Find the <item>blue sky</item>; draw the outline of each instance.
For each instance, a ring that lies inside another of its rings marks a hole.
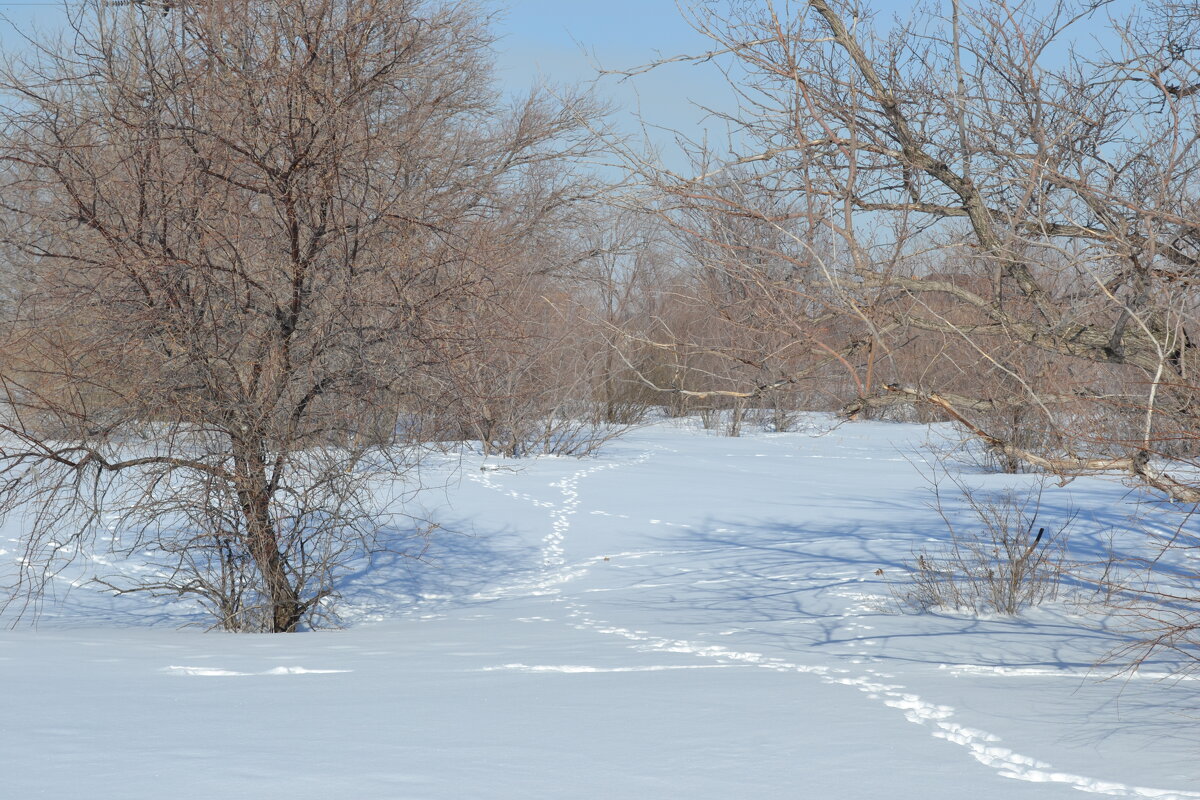
[[[7,49],[21,46],[21,37],[14,32],[14,28],[26,34],[31,33],[35,27],[45,30],[52,30],[60,26],[64,18],[64,5],[60,2],[46,2],[6,3],[0,2],[0,12],[7,21],[0,32],[0,45]]]
[[[522,93],[544,79],[561,85],[595,80],[597,63],[610,68],[625,68],[643,64],[659,56],[706,50],[708,42],[688,26],[673,0],[515,0],[506,3],[481,0],[497,14],[494,30],[499,37],[497,66],[503,87],[515,93]],[[627,134],[638,134],[635,111],[654,123],[692,132],[699,128],[705,113],[691,105],[691,101],[719,104],[730,96],[714,67],[679,64],[624,82],[611,78],[601,81],[597,91],[621,109],[611,121]],[[61,3],[0,3],[0,13],[10,21],[0,29],[0,46],[7,49],[24,47],[21,33],[50,32],[64,24],[65,14]],[[664,133],[650,133],[656,141],[670,141]]]
[[[636,63],[653,56],[656,50],[674,53],[688,49],[701,39],[684,23],[673,0],[603,0],[599,2],[572,2],[568,0],[513,0],[506,3],[485,1],[485,5],[498,11],[497,31],[503,38],[501,44],[503,66],[514,82],[522,73],[529,79],[540,69],[558,78],[578,80],[592,75],[587,60],[576,41],[585,43],[606,60],[611,58],[614,63]],[[0,44],[6,47],[21,47],[20,36],[14,34],[13,27],[27,33],[35,27],[51,31],[64,21],[63,3],[57,2],[0,2],[0,13],[11,22],[0,33]]]
[[[515,91],[527,89],[543,76],[556,83],[576,83],[594,78],[593,57],[606,66],[626,67],[652,60],[657,53],[672,54],[704,48],[704,41],[683,20],[673,0],[604,0],[583,2],[568,0],[515,0],[505,3],[483,1],[498,12],[496,32],[501,36],[499,58],[500,76],[506,87]],[[700,116],[689,112],[684,97],[712,89],[713,77],[700,77],[701,70],[681,66],[670,69],[670,75],[649,76],[637,82],[643,104],[647,103],[673,120]],[[0,3],[0,13],[11,22],[0,29],[0,46],[10,49],[24,46],[18,31],[53,30],[64,22],[63,5],[56,2]],[[630,85],[615,86],[616,81],[607,81],[602,91],[623,105],[637,104],[639,98]]]
[[[661,57],[707,50],[710,43],[689,26],[673,0],[480,0],[498,13],[494,30],[499,35],[498,54],[499,77],[508,91],[523,92],[543,78],[559,84],[585,82],[595,78],[596,63],[611,68],[629,68]],[[599,82],[598,91],[622,109],[612,121],[628,134],[638,134],[638,118],[697,136],[705,116],[695,103],[729,108],[732,96],[714,65],[674,64],[625,82],[610,77]],[[23,47],[21,37],[13,28],[26,33],[35,28],[51,30],[62,24],[64,13],[62,3],[52,2],[0,3],[0,12],[11,21],[0,30],[0,47]],[[876,0],[870,3],[883,23],[897,11],[905,15],[913,4],[902,0]],[[670,142],[670,135],[651,131],[652,140]]]
[[[710,43],[687,24],[673,0],[601,0],[597,2],[554,2],[550,0],[513,0],[501,14],[496,30],[501,35],[499,61],[505,85],[519,91],[541,76],[560,83],[595,80],[597,64],[612,70],[634,67],[662,57],[707,50]],[[721,105],[731,100],[720,74],[710,65],[674,64],[624,82],[610,76],[599,81],[598,92],[621,108],[612,122],[629,134],[638,133],[637,115],[654,124],[693,132],[701,126],[705,113],[692,103]],[[669,141],[667,134],[650,132],[654,140]]]

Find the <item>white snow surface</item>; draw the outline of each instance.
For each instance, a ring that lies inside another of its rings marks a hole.
[[[432,464],[420,503],[443,526],[422,559],[386,558],[345,581],[344,630],[272,636],[207,633],[178,626],[199,619],[186,602],[107,596],[87,583],[88,559],[62,575],[38,622],[0,631],[0,798],[348,798],[535,800],[539,798],[884,798],[899,800],[1081,797],[1200,798],[1197,682],[1172,679],[1185,664],[1156,660],[1131,677],[1099,662],[1126,639],[1096,608],[1066,600],[1012,618],[900,613],[892,595],[915,548],[936,548],[948,534],[930,504],[931,428],[880,423],[814,424],[808,431],[727,438],[663,422],[608,445],[597,457],[500,461],[467,455]],[[1046,490],[1041,518],[1054,525],[1073,512],[1072,555],[1093,559],[1110,537],[1135,549],[1144,535],[1125,526],[1139,498],[1115,482],[1093,477]],[[986,489],[1030,485],[1033,477],[994,475],[960,464],[964,479]],[[11,521],[0,541],[6,559],[19,552],[19,521]],[[113,556],[98,550],[94,564],[109,564]]]

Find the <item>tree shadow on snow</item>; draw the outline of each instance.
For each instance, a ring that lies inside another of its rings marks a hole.
[[[629,574],[627,590],[612,602],[652,606],[665,622],[706,631],[720,630],[794,653],[826,653],[832,656],[928,665],[965,664],[983,668],[1034,668],[1074,672],[1087,671],[1111,653],[1135,642],[1134,635],[1096,608],[1095,586],[1083,580],[1067,587],[1060,601],[1010,617],[998,615],[975,616],[935,611],[914,614],[902,604],[914,547],[927,543],[909,534],[887,530],[878,525],[819,525],[765,520],[749,524],[743,520],[714,520],[653,539],[654,547],[679,556],[655,558]],[[1180,668],[1180,658],[1164,652],[1148,660],[1143,668],[1149,671],[1171,671]]]
[[[359,563],[340,580],[338,587],[343,606],[351,616],[365,614],[390,616],[411,611],[493,603],[504,597],[504,587],[533,579],[538,573],[541,548],[525,540],[512,527],[482,528],[469,518],[442,523],[423,541],[416,529],[384,531],[382,537],[395,544]]]
[[[652,609],[658,621],[689,630],[680,636],[782,658],[793,663],[873,664],[877,669],[911,667],[939,685],[948,673],[977,687],[973,690],[997,716],[1052,714],[1055,737],[1097,744],[1136,719],[1136,737],[1121,740],[1136,747],[1135,740],[1149,742],[1197,714],[1194,679],[1180,682],[1169,677],[1194,668],[1186,658],[1165,651],[1147,659],[1134,679],[1121,672],[1122,662],[1099,663],[1135,640],[1135,635],[1100,609],[1085,602],[1058,602],[1011,617],[936,612],[906,613],[897,600],[911,538],[873,526],[819,526],[770,521],[710,520],[701,526],[675,529],[652,540],[657,552],[676,555],[657,558],[627,573],[625,589],[604,602]],[[1038,708],[1006,702],[1005,686],[1028,688],[1037,681]]]

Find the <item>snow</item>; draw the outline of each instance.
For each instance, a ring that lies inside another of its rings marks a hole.
[[[729,439],[664,422],[632,433],[592,458],[507,461],[460,455],[432,465],[422,512],[445,525],[423,560],[387,559],[347,581],[344,630],[281,636],[229,635],[176,627],[195,618],[187,603],[105,597],[67,569],[38,623],[0,632],[0,797],[195,798],[757,798],[1042,798],[1096,796],[1163,799],[1200,797],[1195,681],[1164,657],[1131,676],[1099,660],[1126,642],[1123,632],[1084,598],[1067,598],[1013,618],[901,613],[893,596],[914,549],[937,546],[946,528],[928,504],[936,429],[873,422]],[[1046,489],[1041,517],[1053,525],[1074,514],[1072,554],[1092,559],[1113,534],[1130,550],[1145,538],[1124,521],[1139,499],[1115,482],[1093,477]],[[1030,486],[1033,476],[990,475],[963,465],[964,480],[990,489]]]

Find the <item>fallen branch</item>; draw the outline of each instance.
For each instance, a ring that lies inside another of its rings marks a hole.
[[[842,413],[848,416],[863,408],[889,404],[910,404],[927,403],[941,409],[948,417],[978,438],[1005,455],[1034,467],[1063,477],[1087,474],[1120,472],[1136,479],[1145,485],[1163,493],[1174,502],[1200,504],[1200,490],[1150,466],[1150,453],[1142,448],[1130,456],[1098,457],[1066,456],[1049,457],[1036,454],[989,433],[968,419],[959,410],[959,406],[984,411],[1016,405],[1015,398],[1000,400],[980,400],[952,395],[944,395],[889,383],[885,388],[887,394],[874,396],[894,398],[885,403],[881,401],[873,402],[873,398],[862,398],[843,408]],[[1062,401],[1070,398],[1043,398],[1048,402]]]

